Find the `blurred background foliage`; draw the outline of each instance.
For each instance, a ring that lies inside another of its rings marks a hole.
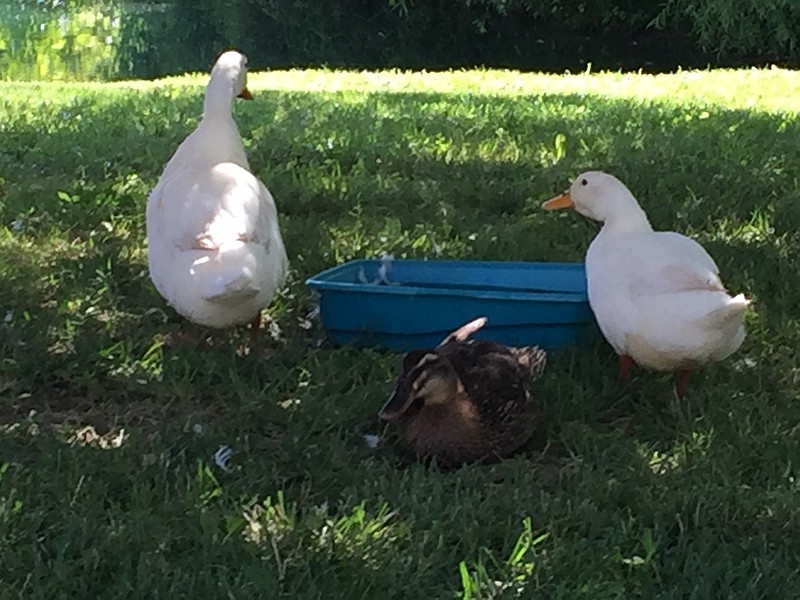
[[[222,47],[236,46],[246,50],[254,67],[301,67],[320,66],[375,69],[389,67],[438,69],[480,66],[549,71],[596,69],[641,69],[651,72],[689,67],[777,64],[797,65],[796,49],[800,30],[800,1],[791,0],[324,0],[11,0],[0,3],[0,79],[98,79],[151,78],[179,72],[207,70]]]

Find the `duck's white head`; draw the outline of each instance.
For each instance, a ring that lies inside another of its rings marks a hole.
[[[247,59],[240,51],[225,51],[217,60],[211,72],[210,80],[206,91],[204,109],[204,116],[208,117],[221,116],[230,117],[233,98],[238,97],[249,100],[252,96],[247,87]]]
[[[627,225],[632,228],[644,227],[650,230],[650,225],[645,214],[632,194],[622,182],[612,175],[601,171],[588,171],[579,175],[572,183],[569,189],[562,194],[545,202],[542,206],[545,210],[554,210],[568,208],[573,208],[579,213],[594,220],[611,225]]]
[[[247,58],[241,53],[234,50],[230,50],[221,54],[217,60],[211,72],[211,81],[220,80],[230,82],[232,85],[231,90],[234,97],[240,97],[246,99],[251,99],[252,97],[247,87]]]

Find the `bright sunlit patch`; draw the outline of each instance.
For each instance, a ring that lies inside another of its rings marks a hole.
[[[671,471],[682,465],[678,455],[662,453],[656,450],[647,458],[650,470],[655,474],[662,474],[666,472]]]
[[[705,455],[712,441],[713,432],[693,431],[689,439],[676,439],[672,448],[660,450],[644,444],[638,444],[637,452],[649,468],[651,472],[657,475],[663,475],[673,472],[678,472],[685,468],[688,462],[700,459]]]
[[[326,502],[311,506],[298,507],[297,503],[285,501],[283,492],[279,491],[274,498],[268,498],[263,502],[247,506],[243,512],[245,523],[242,534],[246,541],[260,547],[276,564],[280,578],[286,569],[293,566],[290,557],[301,560],[310,553],[337,560],[356,560],[364,567],[375,570],[383,569],[397,554],[393,551],[398,540],[407,536],[407,526],[384,504],[369,510],[364,502],[352,507],[338,506],[332,507]]]
[[[460,71],[425,73],[392,70],[368,71],[289,70],[249,73],[248,86],[254,90],[302,90],[322,93],[363,92],[417,93],[421,92],[473,94],[491,96],[526,96],[579,94],[642,101],[661,101],[668,103],[696,101],[698,105],[697,118],[704,119],[713,106],[764,111],[797,111],[796,99],[800,91],[800,78],[793,70],[774,68],[767,69],[715,69],[711,71],[696,70],[654,75],[614,72],[567,74],[522,73],[510,70],[485,70],[475,69]],[[207,74],[169,78],[169,83],[200,85]],[[364,102],[367,95],[343,97],[342,102]]]
[[[103,435],[98,434],[94,427],[89,425],[76,430],[73,436],[74,443],[85,446],[89,446],[105,450],[120,448],[128,437],[124,428],[116,430],[111,430],[107,433]]]
[[[741,371],[754,368],[758,365],[757,361],[755,359],[748,357],[743,357],[743,358],[736,360],[732,363],[733,368],[738,371]]]
[[[301,402],[301,398],[288,398],[278,402],[278,406],[279,406],[285,410],[291,410],[295,409],[300,406]]]

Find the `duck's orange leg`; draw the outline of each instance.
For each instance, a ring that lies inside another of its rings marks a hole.
[[[686,394],[688,387],[688,383],[690,372],[687,368],[683,370],[679,371],[676,383],[676,392],[677,396],[682,398]]]
[[[633,360],[631,356],[627,355],[619,355],[619,376],[622,381],[629,381],[633,364]]]

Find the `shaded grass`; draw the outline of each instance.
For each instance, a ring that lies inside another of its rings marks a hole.
[[[167,158],[196,122],[202,93],[198,78],[106,85],[0,84],[0,319],[0,464],[1,596],[204,597],[354,598],[358,597],[787,598],[798,583],[798,364],[800,329],[794,297],[798,284],[798,116],[792,103],[800,78],[788,71],[689,72],[655,77],[610,74],[557,77],[494,72],[435,74],[293,72],[253,75],[256,101],[235,107],[251,163],[278,200],[293,271],[272,312],[279,330],[261,354],[235,355],[240,332],[225,333],[200,350],[169,344],[169,334],[181,324],[147,281],[143,218],[145,199]],[[615,381],[614,358],[603,342],[554,353],[538,389],[547,417],[543,428],[519,455],[497,465],[446,472],[405,462],[390,437],[374,452],[365,446],[361,435],[381,431],[375,414],[390,389],[398,357],[376,351],[320,346],[318,327],[305,328],[315,301],[302,286],[303,278],[335,263],[389,251],[397,256],[524,260],[580,260],[596,228],[578,216],[543,214],[537,207],[588,166],[613,171],[635,191],[656,227],[682,230],[702,241],[717,260],[729,287],[756,300],[745,345],[733,359],[696,374],[687,400],[675,401],[666,378],[645,372],[626,387]],[[232,445],[234,472],[220,472],[209,458],[221,443]]]

